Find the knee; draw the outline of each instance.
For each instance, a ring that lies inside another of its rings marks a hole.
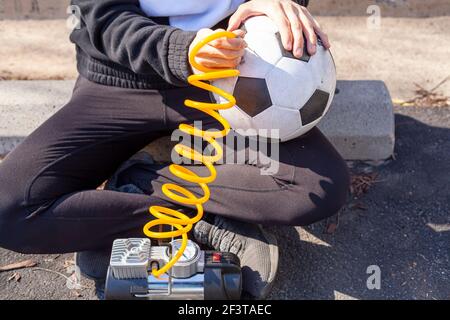
[[[291,204],[287,206],[282,219],[282,223],[286,225],[301,226],[309,225],[332,216],[338,213],[343,208],[347,201],[350,187],[350,175],[346,164],[342,160],[342,163],[337,164],[334,168],[333,172],[323,176],[317,176],[317,180],[311,182],[311,189],[304,190],[305,185],[301,186],[303,190],[299,191],[298,189],[290,194]]]
[[[22,221],[18,219],[2,220],[1,218],[0,223],[0,247],[5,249],[24,254],[36,254],[43,253],[41,251],[39,237],[40,237],[39,233],[30,234],[30,230],[27,226],[27,220]]]
[[[347,167],[345,164],[337,170],[325,180],[325,179],[319,182],[322,192],[318,194],[311,192],[309,196],[314,206],[313,214],[311,214],[311,220],[314,222],[330,217],[338,213],[345,205],[348,199],[350,188],[350,175]]]
[[[21,253],[32,253],[28,250],[33,241],[29,241],[25,238],[27,233],[25,227],[26,221],[20,199],[17,195],[3,186],[0,189],[0,247]]]

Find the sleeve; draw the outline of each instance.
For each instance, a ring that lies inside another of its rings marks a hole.
[[[302,6],[307,7],[309,3],[309,0],[293,0],[293,1]]]
[[[99,59],[107,59],[119,64],[139,74],[151,73],[155,71],[168,82],[177,85],[185,82],[191,71],[188,60],[188,54],[189,46],[195,36],[195,32],[183,31],[173,27],[159,24],[145,15],[140,8],[138,0],[72,0],[72,5],[78,6],[81,14],[81,30],[74,30],[71,36],[71,40],[92,57]]]

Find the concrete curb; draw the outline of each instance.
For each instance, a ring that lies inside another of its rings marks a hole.
[[[320,128],[346,160],[380,160],[388,158],[392,155],[395,141],[394,134],[394,121],[393,108],[388,90],[382,81],[338,81],[339,92],[336,96],[330,111],[319,125]],[[0,113],[1,117],[0,126],[0,155],[4,155],[12,150],[29,134],[64,105],[70,97],[75,81],[4,81],[0,82]]]
[[[338,81],[337,87],[340,91],[335,97],[329,112],[324,118],[318,126],[329,139],[346,160],[383,160],[389,158],[393,154],[395,142],[395,126],[392,100],[385,84],[381,81],[373,81],[365,80],[363,81]]]

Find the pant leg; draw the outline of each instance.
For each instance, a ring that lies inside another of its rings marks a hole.
[[[318,128],[314,128],[307,135],[280,144],[278,171],[271,175],[261,175],[261,169],[248,165],[241,165],[237,171],[231,164],[224,167],[218,167],[218,178],[211,188],[212,201],[205,206],[207,212],[213,212],[220,215],[231,215],[236,218],[265,225],[283,225],[302,226],[311,224],[336,214],[346,202],[349,189],[349,176],[346,163]]]
[[[313,128],[310,132],[298,138],[279,144],[278,169],[273,175],[263,175],[261,169],[249,156],[250,144],[245,144],[245,158],[243,164],[225,164],[216,166],[217,179],[209,185],[211,190],[211,198],[204,206],[206,212],[255,223],[270,225],[274,224],[285,225],[307,225],[336,214],[346,202],[350,182],[348,169],[343,159],[319,129]],[[201,190],[198,185],[188,184],[172,175],[167,165],[157,165],[131,172],[127,183],[139,181],[151,181],[146,192],[155,197],[169,201],[161,191],[163,183],[171,182],[184,186],[201,197]],[[168,89],[164,94],[165,98],[164,102],[167,106],[167,119],[169,127],[174,128],[185,119],[191,119],[188,108],[177,109],[177,106],[182,105],[184,97],[189,95],[187,87],[185,94],[173,94]],[[192,171],[203,176],[209,175],[209,171],[204,166],[186,166]],[[207,117],[203,122],[203,129],[215,128],[220,129],[219,125]],[[171,203],[175,206],[181,206],[176,203]]]
[[[175,89],[162,92],[147,90],[131,90],[103,86],[79,79],[70,102],[34,132],[0,164],[0,246],[25,253],[50,253],[89,250],[108,246],[117,237],[142,236],[142,227],[151,217],[148,213],[148,207],[152,205],[176,206],[160,194],[161,183],[170,179],[167,167],[160,168],[151,183],[154,191],[151,195],[126,194],[110,191],[94,190],[125,160],[152,140],[171,131],[181,122],[203,121],[206,128],[211,124],[211,119],[183,106],[183,100],[187,97],[202,101],[210,100],[206,92],[189,88]],[[272,176],[261,176],[259,168],[249,165],[224,165],[218,167],[218,179],[212,187],[212,200],[205,205],[208,212],[260,223],[306,224],[334,213],[342,203],[341,195],[345,187],[345,171],[340,158],[324,137],[314,131],[308,137],[289,142],[281,147],[281,162],[279,174]],[[297,153],[296,143],[304,151]],[[194,167],[201,172],[204,168]]]
[[[142,226],[149,220],[148,207],[154,204],[167,204],[162,200],[152,196],[95,190],[98,186],[112,174],[120,164],[154,139],[170,132],[166,119],[166,108],[164,95],[156,90],[133,90],[99,85],[80,78],[77,82],[70,102],[37,129],[0,163],[0,246],[24,253],[60,253],[94,249],[108,246],[117,237],[142,236]],[[208,98],[207,94],[199,90],[189,90],[189,96],[198,99]],[[195,118],[198,114],[180,114],[178,119],[186,121],[186,117]],[[172,94],[185,94],[175,89]],[[175,108],[185,108],[182,104]]]
[[[216,166],[217,174],[216,180],[209,185],[211,192],[210,200],[204,205],[205,212],[254,223],[269,225],[308,225],[333,215],[339,211],[346,202],[349,188],[349,177],[346,164],[334,148],[318,129],[314,128],[307,135],[281,144],[280,147],[278,169],[275,173],[268,175],[262,174],[262,167],[247,162],[239,164],[224,164]],[[169,170],[168,165],[135,166],[122,173],[120,184],[133,184],[146,193],[161,199],[167,199],[161,191],[162,185],[166,183],[174,183],[190,190],[200,198],[203,194],[201,188],[197,185],[188,183],[174,176]],[[206,176],[210,173],[205,167],[197,165],[186,165],[188,169],[201,176]],[[183,207],[179,204],[173,202],[174,206]]]

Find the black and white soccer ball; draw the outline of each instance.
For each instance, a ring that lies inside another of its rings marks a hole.
[[[266,16],[248,18],[243,27],[246,31],[245,40],[248,45],[245,54],[243,63],[239,66],[240,76],[216,80],[212,84],[234,95],[236,99],[236,107],[220,111],[221,115],[228,121],[233,129],[242,134],[250,135],[256,131],[258,135],[265,136],[264,129],[279,129],[279,140],[286,141],[295,138],[304,134],[319,123],[328,110],[335,93],[336,83],[336,71],[333,59],[329,51],[324,48],[320,42],[315,55],[310,56],[305,52],[301,58],[297,58],[283,48],[280,35],[275,24]],[[221,97],[214,93],[214,99],[219,103],[227,102]],[[269,130],[267,136],[271,135]]]

